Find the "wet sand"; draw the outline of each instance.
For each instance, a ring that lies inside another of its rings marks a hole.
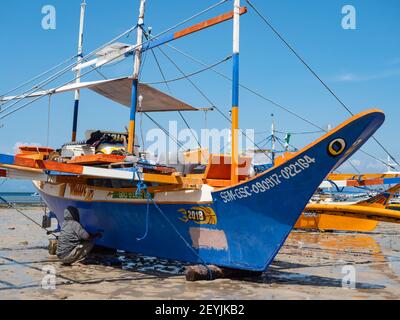
[[[9,209],[0,209],[0,300],[9,299],[178,299],[400,299],[400,225],[386,224],[382,223],[375,232],[366,234],[293,232],[270,268],[260,277],[237,280],[224,279],[211,282],[186,282],[184,275],[184,266],[180,263],[126,254],[122,252],[115,254],[94,254],[83,264],[71,267],[61,266],[54,257],[49,257],[47,249],[48,237],[37,227],[20,215]],[[42,288],[43,270],[47,266],[53,267],[56,272],[56,290],[46,290]],[[356,289],[350,289],[342,286],[344,266],[353,266],[356,273]],[[41,221],[43,210],[36,208],[26,208],[23,210],[37,221]]]

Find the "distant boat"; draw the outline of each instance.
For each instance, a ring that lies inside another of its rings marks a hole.
[[[371,198],[355,202],[338,202],[326,200],[324,201],[310,202],[297,222],[294,228],[301,229],[314,229],[326,231],[344,231],[367,232],[373,231],[377,226],[379,221],[385,221],[385,209],[388,218],[386,221],[393,221],[392,212],[386,209],[391,209],[391,201],[395,195],[400,189],[400,185],[397,185]],[[375,214],[379,219],[374,218]]]

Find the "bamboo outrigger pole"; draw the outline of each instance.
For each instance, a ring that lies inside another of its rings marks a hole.
[[[135,138],[135,118],[137,109],[138,97],[138,85],[141,62],[142,53],[143,35],[143,31],[142,27],[144,23],[145,9],[146,0],[141,0],[137,32],[137,45],[135,55],[133,78],[132,91],[132,103],[130,115],[129,131],[128,138],[128,153],[133,154],[134,150]]]
[[[233,37],[233,76],[232,99],[232,115],[231,144],[231,182],[233,185],[239,183],[238,166],[239,159],[238,152],[238,140],[239,118],[239,60],[240,38],[240,0],[234,0]]]
[[[84,25],[86,5],[86,0],[83,0],[82,5],[81,3],[80,24],[79,34],[78,47],[78,65],[82,64],[83,58],[83,45],[84,29]],[[79,109],[80,95],[80,91],[79,89],[75,91],[75,100],[74,109],[73,122],[72,137],[72,141],[75,142],[76,141],[77,131],[77,126]],[[77,69],[76,74],[76,83],[80,83],[81,81],[80,77],[81,75],[81,69]]]

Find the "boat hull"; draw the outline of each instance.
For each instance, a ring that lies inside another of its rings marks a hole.
[[[134,199],[133,194],[121,195],[117,192],[100,190],[87,185],[77,186],[72,183],[65,185],[36,184],[43,198],[60,223],[62,223],[64,209],[68,206],[73,206],[79,209],[83,226],[90,232],[102,232],[104,236],[96,244],[141,254],[194,263],[214,264],[219,266],[254,271],[263,271],[267,268],[281,248],[316,189],[331,170],[342,163],[363,145],[385,120],[381,111],[370,111],[356,116],[302,150],[295,156],[283,164],[240,184],[221,190],[179,191],[156,195],[148,206],[146,200]]]

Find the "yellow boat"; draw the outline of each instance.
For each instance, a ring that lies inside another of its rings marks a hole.
[[[400,222],[400,215],[388,209],[394,209],[395,206],[400,210],[400,205],[395,205],[391,205],[390,202],[394,195],[400,188],[399,184],[372,198],[355,203],[311,203],[307,206],[302,215],[295,225],[295,229],[311,229],[325,231],[342,231],[365,232],[373,231],[377,226],[379,221],[392,222]]]

